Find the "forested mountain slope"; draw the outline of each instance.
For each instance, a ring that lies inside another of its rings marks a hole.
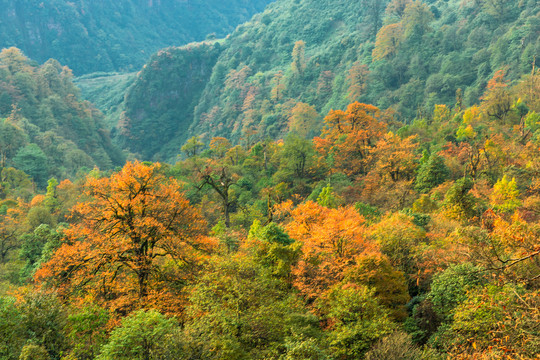
[[[0,55],[0,167],[4,168],[13,166],[27,173],[40,185],[44,185],[51,175],[63,178],[72,176],[78,171],[85,167],[90,169],[96,165],[104,170],[123,163],[124,159],[120,151],[111,144],[109,134],[102,122],[103,116],[92,104],[79,100],[79,91],[73,84],[71,70],[55,60],[50,60],[40,66],[29,60],[17,48],[3,49]]]
[[[54,58],[73,69],[76,75],[99,71],[126,71],[139,69],[152,53],[166,46],[181,45],[194,41],[201,41],[209,34],[215,33],[219,37],[226,35],[256,12],[260,11],[272,0],[118,0],[114,1],[76,0],[72,1],[60,0],[43,1],[39,0],[1,0],[0,5],[0,47],[15,46],[22,49],[30,58],[43,62],[50,58]]]
[[[81,91],[81,97],[89,101],[93,104],[105,114],[105,124],[109,130],[115,128],[121,115],[124,110],[124,100],[126,92],[136,79],[137,73],[120,73],[114,72],[110,73],[99,72],[88,74],[74,79],[75,84]]]
[[[145,136],[125,135],[124,143],[130,142],[130,150],[137,152],[142,145],[152,141],[154,129],[168,128],[179,129],[178,124],[191,124],[189,132],[177,131],[173,143],[181,143],[191,136],[196,135],[209,139],[213,136],[225,136],[236,142],[253,136],[278,138],[298,126],[298,119],[309,118],[311,124],[303,125],[305,134],[315,134],[321,127],[323,115],[333,108],[344,108],[351,101],[372,103],[386,110],[391,118],[407,122],[432,112],[434,104],[454,105],[458,101],[463,107],[477,103],[489,80],[497,70],[504,69],[508,80],[513,81],[530,72],[540,45],[540,15],[537,0],[511,1],[421,1],[403,0],[383,1],[280,0],[270,5],[263,13],[255,15],[251,21],[241,26],[221,44],[223,48],[193,114],[180,107],[168,109],[169,115],[164,117],[162,109],[147,102],[149,93],[153,99],[167,98],[167,94],[179,90],[178,84],[170,81],[171,67],[187,64],[181,58],[179,63],[165,67],[148,66],[136,83],[153,79],[147,91],[129,94],[126,112],[130,126],[144,129]],[[159,158],[175,156],[174,152],[161,150],[163,138],[151,145],[144,156],[159,154]],[[163,53],[157,56],[164,63],[176,61]],[[144,119],[129,114],[140,113],[143,106],[146,110]]]
[[[127,91],[124,103],[124,111],[121,115],[117,127],[118,140],[123,147],[145,159],[149,159],[159,152],[162,157],[173,158],[177,155],[191,124],[192,115],[202,93],[212,74],[212,70],[222,49],[219,41],[189,45],[178,48],[167,48],[154,55],[146,66],[138,75],[134,83]]]

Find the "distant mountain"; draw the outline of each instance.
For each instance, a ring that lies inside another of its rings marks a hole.
[[[262,10],[271,0],[117,0],[113,1],[95,0],[24,0],[0,0],[0,47],[5,48],[13,46],[20,48],[29,57],[42,63],[52,57],[69,66],[78,75],[99,71],[127,71],[138,70],[156,50],[169,46],[186,44],[190,42],[204,40],[207,35],[221,37],[231,32],[239,24],[249,19],[253,14]]]
[[[530,72],[536,55],[536,66],[540,66],[540,9],[536,0],[491,2],[452,0],[373,0],[351,1],[321,0],[278,0],[219,43],[219,55],[213,65],[206,51],[187,52],[180,49],[160,52],[154,56],[135,80],[133,91],[128,91],[119,139],[128,149],[147,158],[174,159],[182,143],[190,137],[196,135],[207,141],[214,136],[224,136],[236,142],[253,136],[279,138],[289,131],[289,123],[294,111],[319,114],[310,131],[316,133],[329,109],[344,109],[349,102],[358,101],[373,104],[387,111],[388,118],[408,122],[432,113],[435,104],[468,106],[478,102],[485,90],[488,81],[498,69],[504,69],[507,81],[513,81]],[[201,75],[193,82],[186,80],[173,81],[192,73]],[[202,91],[200,84],[208,77]]]

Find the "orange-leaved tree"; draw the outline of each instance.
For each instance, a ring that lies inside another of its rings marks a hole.
[[[191,206],[174,180],[165,178],[159,171],[160,164],[148,165],[137,162],[127,163],[121,171],[111,176],[99,179],[89,176],[86,181],[85,188],[86,201],[78,203],[72,210],[74,223],[65,233],[67,238],[48,263],[44,264],[36,275],[36,280],[57,288],[62,295],[77,294],[82,296],[89,295],[108,303],[112,308],[128,310],[156,299],[171,298],[171,294],[182,284],[172,284],[170,279],[179,282],[182,277],[176,270],[191,271],[212,248],[212,243],[204,236],[206,225],[198,211]]]
[[[21,232],[21,223],[24,218],[24,212],[19,208],[12,208],[7,210],[5,215],[0,214],[0,263],[3,264],[7,261],[8,254],[19,246],[19,242],[18,238]]]
[[[499,120],[503,121],[512,108],[512,97],[508,88],[508,84],[505,79],[505,70],[498,70],[487,84],[487,88],[484,94],[481,98],[482,102],[482,107],[488,115],[496,118]]]
[[[402,41],[403,35],[403,29],[401,23],[395,23],[384,26],[379,30],[377,34],[375,46],[372,53],[372,57],[374,61],[381,60],[391,56],[396,53],[398,47]]]
[[[354,264],[356,257],[362,254],[379,253],[378,248],[374,243],[367,240],[363,217],[352,207],[344,207],[336,209],[327,208],[316,203],[309,201],[300,205],[291,212],[292,220],[286,227],[287,233],[294,239],[302,243],[302,256],[293,272],[295,277],[294,284],[308,300],[314,301],[326,292],[330,287],[343,280],[345,270]]]
[[[386,126],[384,123],[378,120],[379,109],[375,106],[354,102],[348,106],[346,111],[336,110],[331,110],[325,119],[325,127],[322,132],[322,137],[314,139],[316,149],[324,156],[331,160],[334,170],[342,172],[350,176],[365,174],[369,163],[371,150],[376,144],[378,140],[384,133]]]

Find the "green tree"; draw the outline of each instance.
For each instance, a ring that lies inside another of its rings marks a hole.
[[[59,184],[56,178],[52,178],[48,180],[48,184],[44,201],[44,205],[47,206],[52,212],[58,205],[58,201],[56,192],[56,188]]]
[[[444,202],[443,204],[449,216],[459,220],[465,220],[474,216],[476,212],[476,204],[477,202],[475,198],[470,192],[473,186],[473,182],[470,178],[466,177],[456,181],[446,193]]]
[[[291,271],[292,266],[298,261],[301,252],[300,248],[301,244],[297,243],[278,225],[272,222],[263,227],[256,220],[250,228],[249,238],[252,242],[250,247],[254,253],[254,258],[262,265],[271,269],[272,274],[280,278],[290,281]]]
[[[468,292],[479,286],[486,284],[486,278],[482,268],[473,265],[469,263],[454,265],[442,272],[434,276],[430,291],[427,298],[431,301],[436,311],[442,319],[447,321],[452,319],[454,315],[454,309],[461,303],[467,299]]]
[[[292,339],[288,340],[285,345],[287,349],[286,355],[280,357],[280,360],[329,360],[330,358],[326,353],[321,347],[320,342],[313,338],[309,338],[305,340],[300,340]]]
[[[437,354],[433,349],[422,349],[415,345],[410,336],[406,333],[398,331],[378,341],[366,355],[365,359],[368,360],[443,360],[445,356]]]
[[[49,174],[48,163],[48,159],[47,157],[40,147],[35,144],[29,144],[19,150],[13,160],[16,167],[31,176],[37,184],[44,185],[47,180],[48,172]]]
[[[338,200],[334,192],[333,191],[333,187],[329,184],[321,190],[321,192],[317,198],[317,203],[318,203],[322,206],[330,208],[337,208],[338,204]]]
[[[299,299],[285,289],[281,280],[269,274],[268,268],[261,266],[243,254],[237,254],[228,258],[214,258],[207,271],[194,288],[190,299],[191,305],[188,309],[189,318],[185,326],[185,335],[188,347],[201,359],[228,359],[249,360],[277,358],[285,352],[283,346],[286,338],[294,334],[302,339],[319,337],[317,318],[304,309]]]
[[[23,338],[29,342],[42,347],[46,349],[52,359],[59,359],[61,354],[67,349],[67,341],[63,330],[66,324],[67,316],[66,311],[57,296],[53,294],[49,294],[39,291],[33,291],[25,295],[21,302],[17,306],[21,315],[21,324],[23,328]]]
[[[300,40],[295,43],[292,53],[292,59],[291,68],[294,74],[301,76],[303,75],[306,68],[305,53],[305,42],[302,40]]]
[[[25,341],[24,334],[24,330],[21,323],[22,317],[18,308],[16,307],[14,298],[1,296],[0,299],[0,358],[7,360],[14,360],[18,359],[19,354]]]
[[[410,298],[408,291],[407,282],[404,273],[393,268],[387,257],[373,255],[371,256],[361,256],[357,258],[355,265],[350,267],[347,271],[345,277],[349,282],[368,287],[374,290],[374,295],[377,299],[379,303],[387,309],[391,318],[396,321],[403,321],[407,316],[405,305],[409,302]]]
[[[23,130],[17,126],[6,120],[0,119],[0,167],[5,167],[9,161],[15,156],[20,148],[25,144],[26,140],[26,136]]]
[[[304,180],[313,175],[314,169],[313,170],[315,151],[312,142],[306,139],[300,137],[293,133],[291,133],[286,137],[284,145],[281,151],[278,155],[280,159],[280,164],[278,172],[274,176],[277,183],[282,182],[291,183],[295,185],[300,185],[300,183],[293,180]]]
[[[19,360],[49,360],[51,359],[46,349],[42,346],[37,345],[33,344],[29,344],[24,346],[22,350],[20,355]]]
[[[24,267],[21,271],[23,278],[31,277],[44,260],[43,256],[45,251],[50,252],[49,248],[59,246],[61,237],[63,237],[59,233],[48,224],[42,224],[34,229],[33,233],[23,235],[20,239],[21,243],[22,243],[19,255],[26,263]]]
[[[497,210],[504,212],[512,212],[521,205],[520,194],[514,177],[510,182],[505,174],[502,179],[498,180],[493,189],[493,193],[491,197],[491,205]]]
[[[186,154],[187,157],[193,157],[197,155],[200,151],[204,145],[200,140],[198,136],[194,136],[186,141],[186,143],[181,147],[181,151]]]
[[[508,354],[515,358],[536,359],[540,356],[540,351],[537,326],[540,322],[540,299],[538,291],[526,291],[520,287],[509,284],[502,286],[490,285],[479,287],[468,292],[466,299],[455,310],[453,322],[437,340],[441,343],[443,348],[453,349],[448,356],[455,357],[456,353],[469,354],[470,358],[480,358],[482,353],[487,358],[502,359]]]
[[[178,326],[175,320],[167,318],[155,310],[140,310],[123,319],[121,325],[113,330],[109,338],[108,343],[101,348],[101,353],[95,360],[133,360],[137,359],[142,360],[167,359],[179,359],[182,354],[175,354],[179,357],[165,357],[171,349],[168,348],[178,335]]]
[[[406,5],[403,14],[402,20],[404,35],[407,38],[414,34],[422,35],[429,30],[429,24],[433,19],[433,15],[430,10],[428,5],[419,0],[416,0]]]
[[[319,115],[314,107],[308,104],[300,102],[291,110],[289,120],[289,126],[290,130],[295,132],[303,138],[308,138],[314,134],[319,124]]]
[[[444,159],[436,154],[432,154],[420,167],[416,178],[416,189],[421,192],[425,193],[430,191],[430,190],[446,181],[450,175],[450,171],[446,165]]]
[[[101,347],[107,342],[107,331],[106,327],[109,320],[109,313],[104,309],[94,304],[87,304],[81,309],[77,309],[76,312],[69,315],[66,328],[67,336],[70,342],[71,347],[70,354],[80,360],[90,360],[95,359],[99,352]]]
[[[351,284],[338,284],[330,293],[326,306],[328,310],[328,316],[333,325],[328,333],[329,346],[333,355],[341,359],[360,359],[371,346],[379,339],[393,332],[396,327],[389,318],[387,310],[379,304],[372,290],[365,286],[359,286]]]

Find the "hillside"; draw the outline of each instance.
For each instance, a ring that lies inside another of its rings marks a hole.
[[[227,37],[162,48],[137,72],[98,72],[74,78],[70,68],[53,59],[40,63],[13,47],[0,50],[0,360],[484,360],[540,360],[540,11],[539,0],[278,0]],[[167,5],[166,0],[142,0],[138,4],[152,10]],[[35,11],[52,6],[56,15],[64,3],[53,0],[36,5]],[[178,5],[196,4],[189,0],[177,0]],[[93,6],[105,6],[104,0],[94,0]],[[108,4],[114,11],[122,2]],[[79,49],[92,44],[76,43]]]
[[[55,60],[50,60],[40,66],[26,57],[16,47],[0,51],[0,143],[1,167],[15,167],[31,176],[38,185],[44,185],[51,176],[62,178],[71,177],[85,167],[90,169],[97,165],[104,170],[120,164],[124,161],[123,155],[112,143],[103,123],[103,115],[90,103],[80,100],[79,91],[73,84],[71,70]]]
[[[477,103],[489,80],[498,69],[505,69],[509,80],[514,81],[531,72],[534,56],[540,48],[540,14],[536,1],[467,3],[458,0],[417,2],[396,0],[387,8],[388,1],[360,1],[280,0],[270,5],[263,13],[255,15],[252,20],[241,26],[227,38],[208,82],[198,99],[193,113],[168,109],[169,115],[163,118],[162,111],[145,112],[145,119],[130,118],[132,127],[145,127],[146,132],[156,128],[178,128],[177,123],[190,124],[189,132],[177,132],[173,141],[178,144],[195,135],[208,139],[214,136],[225,136],[236,142],[248,136],[279,138],[287,134],[291,117],[315,111],[321,115],[333,108],[343,109],[351,101],[372,103],[388,112],[395,121],[410,122],[416,117],[431,113],[435,104],[454,105],[458,100],[464,107]],[[168,93],[177,90],[177,84],[169,81],[171,67],[183,65],[179,63],[164,68],[150,66],[145,69],[145,77],[153,79],[151,98],[167,98]],[[127,115],[138,113],[142,107],[148,107],[146,91],[138,97],[132,92],[126,111]],[[164,144],[161,137],[159,142],[150,146],[160,156],[169,158],[175,154],[159,150]],[[130,139],[134,148],[147,144],[148,137]],[[323,121],[320,116],[308,132],[317,133]],[[163,57],[162,62],[175,61]]]
[[[202,93],[212,74],[212,70],[222,49],[220,42],[210,42],[197,44],[176,48],[167,48],[154,55],[146,66],[138,75],[133,85],[128,88],[123,105],[125,110],[121,115],[116,129],[117,139],[121,146],[145,159],[149,159],[158,153],[165,159],[175,158],[181,146],[186,139],[186,135],[191,124],[190,119]],[[167,78],[162,78],[165,73]],[[110,96],[110,90],[106,95]]]
[[[226,2],[214,0],[133,0],[103,1],[76,0],[72,1],[60,0],[43,1],[37,0],[22,1],[12,0],[5,0],[1,2],[2,10],[0,14],[0,47],[18,47],[31,58],[41,62],[54,58],[73,69],[74,73],[78,75],[99,71],[129,71],[138,70],[154,52],[164,47],[204,40],[209,33],[221,37],[231,32],[239,24],[249,19],[253,14],[262,10],[272,0],[230,0]]]
[[[107,73],[99,72],[82,76],[74,79],[74,83],[81,91],[81,97],[95,105],[99,109],[106,115],[104,121],[107,129],[111,130],[115,128],[121,115],[124,110],[124,103],[125,95],[128,89],[133,83],[137,75],[136,73]]]

